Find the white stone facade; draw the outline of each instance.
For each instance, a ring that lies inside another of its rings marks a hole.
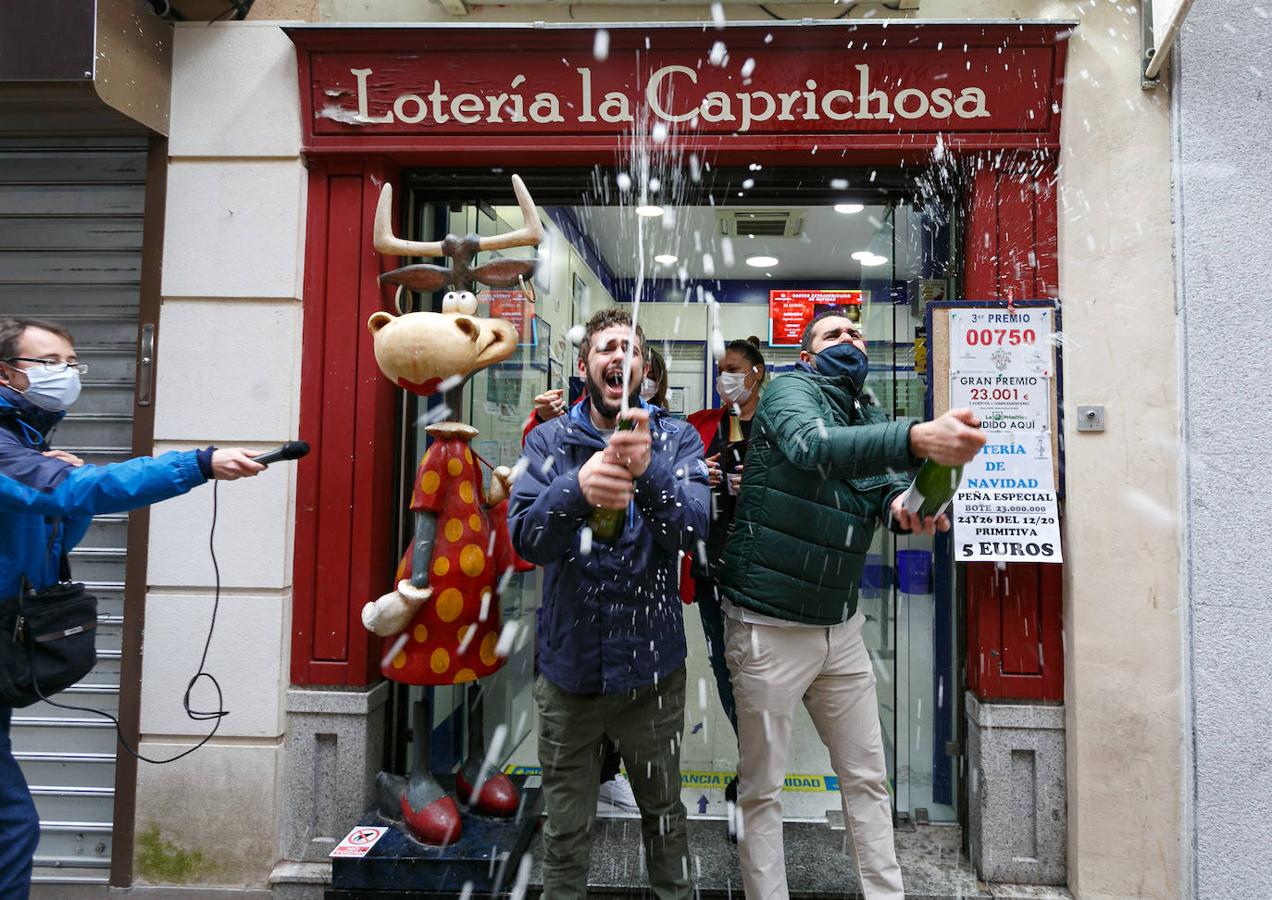
[[[1176,897],[1182,893],[1182,740],[1179,439],[1168,86],[1144,93],[1139,85],[1137,16],[1112,3],[922,0],[924,19],[1079,19],[1069,46],[1058,195],[1060,288],[1064,319],[1065,446],[1067,454],[1065,633],[1068,884],[1082,897]],[[276,24],[260,22],[179,25],[176,37],[156,431],[161,446],[225,445],[270,446],[295,437],[300,399],[300,343],[305,194],[294,48]],[[280,763],[286,721],[294,468],[280,467],[257,480],[222,492],[218,529],[224,594],[209,666],[221,679],[232,714],[211,746],[181,765],[142,770],[136,827],[181,836],[187,809],[242,808],[272,838],[228,857],[214,883],[264,885],[276,860],[284,801]],[[163,754],[171,740],[195,730],[164,703],[189,667],[211,600],[211,572],[180,531],[205,534],[209,508],[205,494],[158,506],[153,513],[142,716],[145,748]],[[457,24],[525,20],[646,21],[701,20],[707,12],[697,7],[565,6],[479,7]],[[320,5],[323,22],[452,20],[434,3],[329,1]],[[1109,425],[1103,435],[1076,434],[1072,409],[1078,403],[1106,405]],[[214,845],[244,824],[220,813],[197,827],[199,842]],[[788,12],[831,17],[841,9],[827,5]],[[761,18],[748,8],[728,6],[730,18]],[[252,17],[268,16],[273,4],[259,0]]]
[[[274,24],[238,23],[233,25],[176,27],[172,104],[180,112],[172,121],[156,390],[155,450],[213,444],[263,450],[298,436],[306,171],[300,156],[295,50]],[[220,682],[228,714],[210,744],[175,765],[139,767],[136,826],[139,836],[154,828],[176,848],[202,850],[210,866],[196,878],[200,883],[266,887],[278,856],[283,809],[283,742],[286,731],[285,693],[289,682],[295,466],[283,463],[257,478],[220,488],[216,530],[222,595],[206,669]],[[213,603],[214,572],[204,547],[211,522],[211,493],[203,490],[158,506],[152,511],[141,712],[142,753],[169,757],[210,726],[186,719],[179,697],[199,660]],[[191,697],[196,709],[216,709],[216,696],[203,681]],[[145,867],[137,866],[137,881],[147,882]]]

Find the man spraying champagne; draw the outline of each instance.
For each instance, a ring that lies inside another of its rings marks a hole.
[[[902,473],[925,459],[950,467],[969,462],[986,441],[971,410],[954,410],[930,422],[889,421],[863,391],[868,369],[865,343],[859,326],[838,309],[818,315],[805,329],[797,371],[775,380],[763,394],[754,416],[735,518],[726,547],[722,580],[726,655],[736,702],[740,750],[738,802],[743,824],[739,853],[746,896],[752,900],[787,897],[780,800],[796,705],[802,698],[830,755],[839,783],[865,898],[899,900],[904,894],[893,838],[891,810],[873,670],[861,633],[864,616],[857,610],[857,587],[878,521],[901,533],[932,533],[950,528],[944,515],[920,515],[901,503],[910,478]]]
[[[684,721],[686,644],[676,578],[680,558],[706,532],[708,491],[701,439],[693,428],[639,399],[646,354],[643,334],[625,311],[609,308],[592,316],[580,344],[579,373],[587,382],[585,400],[530,432],[524,444],[525,469],[514,485],[508,518],[513,542],[522,558],[544,567],[544,588],[537,629],[539,676],[535,685],[546,821],[543,830],[543,896],[563,900],[586,897],[591,837],[603,740],[612,739],[625,764],[639,810],[650,886],[658,900],[688,900],[693,894],[685,812],[680,795],[679,756]],[[597,511],[617,513],[623,525],[610,542],[594,540],[588,522]],[[624,420],[634,427],[618,430]]]

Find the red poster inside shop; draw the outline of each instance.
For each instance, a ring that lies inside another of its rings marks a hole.
[[[858,306],[863,302],[864,292],[860,290],[846,290],[770,290],[769,306],[770,331],[769,346],[799,346],[804,329],[821,307]]]
[[[478,295],[478,301],[488,301],[490,305],[489,316],[497,318],[501,318],[509,322],[517,331],[519,344],[534,344],[534,336],[532,325],[535,312],[535,306],[520,289],[497,289],[484,291]]]

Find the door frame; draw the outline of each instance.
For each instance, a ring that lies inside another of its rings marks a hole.
[[[113,887],[130,887],[133,881],[138,760],[124,749],[123,739],[135,748],[139,747],[142,664],[142,639],[144,631],[149,551],[150,507],[140,507],[129,514],[124,590],[124,622],[122,634],[120,684],[115,772],[115,798],[112,829],[112,847],[109,884]],[[136,377],[134,389],[132,456],[149,456],[153,451],[157,349],[162,296],[161,286],[168,166],[168,138],[153,134],[149,140],[144,207]]]

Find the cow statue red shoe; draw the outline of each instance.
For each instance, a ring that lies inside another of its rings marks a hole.
[[[430,770],[431,709],[422,701],[413,712],[413,759],[409,778],[383,772],[377,778],[380,814],[404,824],[423,843],[445,845],[457,841],[462,833],[461,806],[494,816],[514,816],[521,801],[514,783],[486,761],[480,680],[500,669],[509,650],[501,644],[502,630],[498,591],[505,572],[533,568],[515,556],[504,515],[512,476],[506,466],[493,469],[488,495],[471,442],[479,432],[463,422],[445,421],[425,428],[433,439],[416,472],[410,506],[416,523],[413,538],[397,571],[397,588],[362,608],[363,626],[386,640],[381,669],[387,678],[414,686],[467,685],[469,753],[456,775],[458,802],[445,791]],[[474,284],[524,288],[538,260],[499,259],[473,266],[477,252],[538,245],[544,235],[537,211],[520,177],[513,176],[514,190],[525,219],[523,229],[489,237],[448,235],[440,242],[415,242],[396,239],[391,228],[392,188],[384,186],[376,213],[375,249],[384,255],[448,257],[453,265],[412,264],[380,275],[381,283],[422,291],[446,290],[441,312],[375,313],[368,320],[378,367],[394,383],[423,397],[453,388],[480,369],[508,358],[518,344],[514,326],[499,318],[478,318]]]

